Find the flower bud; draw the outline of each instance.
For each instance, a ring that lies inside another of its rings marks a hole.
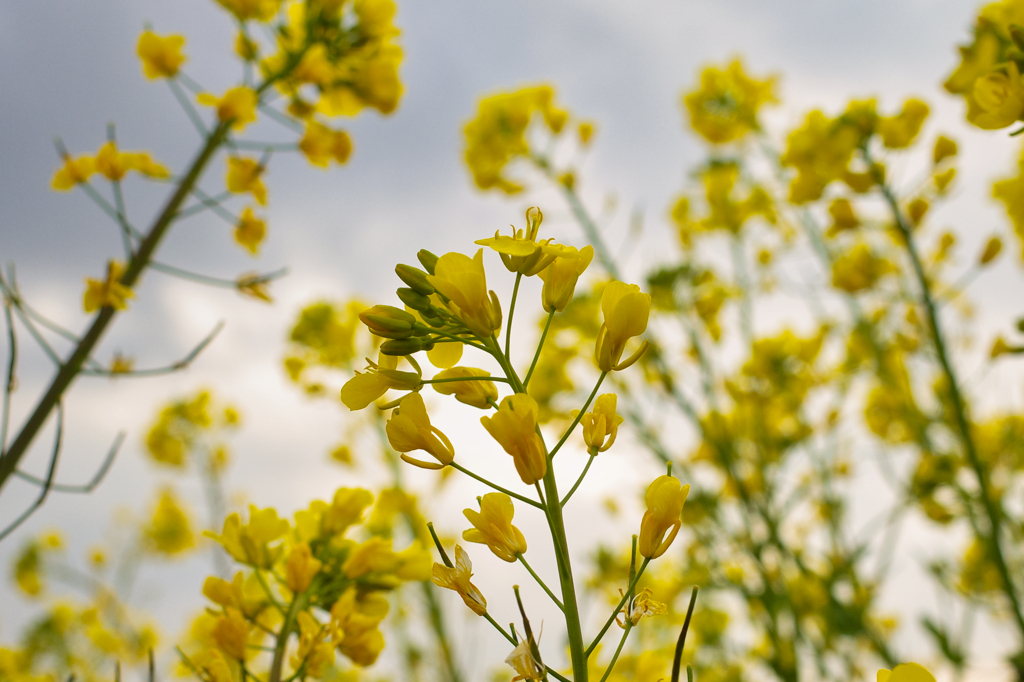
[[[427,273],[432,275],[435,274],[435,267],[439,257],[425,249],[421,249],[417,254],[417,258],[427,272]]]
[[[403,264],[396,265],[395,271],[399,278],[411,288],[422,295],[428,296],[434,292],[434,288],[429,283],[426,279],[426,273],[416,267]]]
[[[413,335],[413,325],[416,321],[415,317],[405,311],[392,306],[376,305],[358,314],[359,318],[369,329],[374,334],[385,338],[398,339],[403,339]]]
[[[978,266],[984,266],[988,264],[998,256],[1002,249],[1002,242],[999,237],[995,236],[989,239],[979,259]]]
[[[431,309],[432,305],[429,297],[418,292],[412,288],[401,287],[396,292],[400,300],[410,308],[420,312]]]
[[[412,336],[407,338],[389,340],[383,343],[380,348],[380,352],[385,355],[394,356],[406,356],[424,350],[430,350],[434,344],[428,340],[421,337]]]

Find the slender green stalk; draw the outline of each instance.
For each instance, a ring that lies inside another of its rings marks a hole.
[[[600,682],[605,682],[612,672],[629,634],[633,626],[631,622],[627,621],[622,636],[614,654],[601,679]]]
[[[585,655],[589,657],[601,640],[628,600],[637,583],[643,574],[651,560],[645,557],[634,577],[630,582],[626,591],[599,633],[585,651]]]
[[[498,491],[508,495],[513,498],[539,509],[543,509],[543,506],[539,503],[524,496],[518,494],[494,483],[484,478],[465,468],[453,461],[448,465],[462,473]]]
[[[70,385],[118,312],[112,306],[104,306],[95,316],[90,327],[66,361],[61,364],[58,372],[17,436],[6,455],[0,462],[0,492],[9,479],[56,404]],[[204,146],[154,222],[146,237],[141,241],[121,280],[122,285],[130,288],[137,282],[172,222],[178,209],[198,180],[206,166],[228,134],[229,124],[223,121],[208,137]]]
[[[549,314],[542,334],[529,369],[523,383],[525,389],[529,383],[537,364],[545,342],[554,316],[556,311],[552,309]]]
[[[1014,619],[1022,637],[1024,637],[1024,612],[1005,557],[1002,534],[1002,505],[993,496],[987,473],[977,451],[967,413],[967,406],[961,394],[957,378],[948,354],[933,295],[931,286],[909,227],[901,210],[897,199],[878,171],[874,170],[878,184],[891,212],[912,264],[920,291],[921,303],[926,312],[933,343],[940,366],[945,377],[956,424],[966,456],[978,482],[979,494],[990,528],[989,541],[993,556],[1003,584],[1003,589],[1010,602]],[[871,160],[865,151],[865,156],[870,165]]]
[[[579,423],[595,397],[608,372],[603,372],[599,378],[595,386],[583,407],[576,416],[573,422],[565,432],[562,437],[548,455],[549,461],[551,461],[570,436],[575,428]]]
[[[517,296],[522,278],[522,273],[517,273],[515,281],[509,309],[507,323],[505,345],[505,356],[510,359],[510,344],[512,328],[513,316],[517,300]],[[528,377],[526,381],[528,382]]]
[[[436,384],[469,381],[490,381],[495,382],[510,383],[509,380],[502,377],[482,376],[472,376],[470,377],[452,377],[436,379],[425,379],[421,380],[421,383],[426,384]]]
[[[558,607],[564,612],[564,607],[560,600],[556,597],[543,580],[539,577],[526,560],[524,555],[520,553],[516,556],[533,578],[547,594]]]
[[[581,484],[593,462],[597,455],[590,454],[586,464],[580,475],[570,490],[560,502],[560,506],[564,507],[579,486]]]
[[[282,624],[281,629],[277,636],[273,657],[269,673],[268,682],[281,682],[281,677],[287,645],[291,632],[294,627],[297,615],[302,609],[303,598],[301,594],[295,596],[291,602]]]

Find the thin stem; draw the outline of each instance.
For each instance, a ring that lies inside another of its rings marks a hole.
[[[542,588],[557,606],[564,612],[564,607],[562,603],[552,592],[545,583],[535,572],[526,560],[524,555],[521,553],[516,556],[534,579]]]
[[[627,621],[624,631],[616,650],[600,681],[601,682],[605,682],[612,672],[619,656],[623,648],[627,638],[633,626],[631,622]]]
[[[111,182],[114,196],[118,223],[121,228],[126,258],[131,258],[133,254],[133,237],[137,235],[137,231],[133,228],[128,220],[121,184],[120,180],[115,180]]]
[[[281,682],[281,677],[287,645],[297,614],[301,609],[300,604],[303,600],[301,594],[294,597],[290,604],[280,631],[277,637],[273,657],[269,674],[269,682]]]
[[[552,322],[554,316],[557,311],[551,310],[546,321],[546,323],[529,369],[523,382],[524,388],[528,386],[530,380],[536,367]]]
[[[699,588],[695,586],[692,591],[686,615],[682,629],[675,648],[671,681],[673,682],[679,682],[681,660],[686,637],[692,616],[694,610]],[[689,665],[687,671],[688,680],[692,680],[692,675]]]
[[[541,504],[533,500],[502,487],[476,474],[453,461],[448,465],[495,490],[503,493],[515,499],[539,509],[543,509]]]
[[[550,452],[548,457],[551,461],[567,440],[575,428],[579,423],[595,397],[608,372],[602,372],[595,386],[584,405],[575,418],[560,440]]]
[[[986,471],[977,451],[967,416],[967,407],[961,394],[956,375],[949,357],[928,278],[909,227],[906,222],[897,199],[878,171],[874,169],[876,180],[889,207],[912,264],[920,291],[921,303],[926,312],[934,346],[946,383],[959,435],[969,462],[978,482],[980,496],[990,527],[990,540],[992,553],[1003,584],[1004,591],[1011,604],[1014,618],[1020,632],[1024,638],[1024,613],[1005,556],[1002,537],[1002,512],[1001,503],[994,499]],[[870,157],[865,151],[865,156],[871,167],[875,169]]]
[[[103,479],[111,466],[127,434],[122,431],[117,436],[114,442],[94,476],[88,483],[80,485],[71,485],[54,483],[50,483],[50,489],[54,492],[86,494],[95,489]],[[15,469],[14,474],[23,480],[39,486],[45,486],[47,481]]]
[[[191,217],[213,207],[223,204],[226,200],[230,199],[233,193],[225,191],[214,196],[204,199],[200,199],[198,203],[194,204],[179,211],[176,217],[178,221]]]
[[[7,482],[48,416],[70,385],[115,316],[117,312],[112,306],[104,306],[96,315],[89,329],[55,376],[47,390],[13,442],[7,456],[0,463],[0,491]],[[187,196],[214,153],[226,137],[229,127],[227,123],[221,123],[211,135],[159,215],[129,264],[120,282],[127,287],[132,287],[140,277],[169,227],[178,208]]]
[[[513,317],[519,289],[523,274],[517,272],[510,304],[507,323],[505,345],[505,354],[506,358],[510,358],[510,345]]]
[[[194,106],[182,90],[176,78],[170,78],[166,80],[174,95],[194,126],[200,134],[205,137],[208,133],[205,124]],[[182,72],[177,75],[182,78],[186,78]]]
[[[51,489],[62,445],[64,418],[62,403],[57,402],[57,423],[55,441],[49,464],[47,475],[40,494],[34,502],[10,524],[0,532],[1,541],[17,528],[26,520],[43,504]]]
[[[581,484],[593,462],[597,455],[589,455],[588,460],[580,475],[570,490],[560,502],[560,506],[564,507],[576,490]]]
[[[4,385],[3,405],[0,417],[0,461],[6,456],[6,448],[10,414],[11,398],[16,382],[15,368],[17,364],[18,347],[16,333],[11,312],[11,302],[6,300],[4,308],[5,320],[8,332],[9,354],[7,370]]]
[[[645,557],[635,576],[628,586],[626,591],[599,633],[585,651],[585,654],[588,658],[601,640],[622,609],[651,560]]]

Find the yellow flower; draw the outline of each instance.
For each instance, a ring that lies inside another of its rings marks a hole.
[[[915,663],[907,663],[896,666],[892,671],[885,669],[878,670],[876,678],[877,682],[935,682],[935,678],[930,672],[920,665]]]
[[[733,61],[725,70],[707,66],[701,75],[701,86],[699,90],[686,95],[683,100],[689,113],[691,125],[696,132],[713,144],[721,144],[738,140],[748,133],[760,130],[757,114],[760,107],[777,101],[773,93],[775,82],[774,77],[760,82],[745,75],[741,62]]]
[[[1011,60],[1005,67],[1005,71],[996,69],[977,79],[974,83],[968,102],[967,120],[979,128],[989,130],[1003,128],[1012,124],[1024,114],[1024,85],[1016,62]]]
[[[546,674],[545,667],[533,656],[530,639],[523,637],[518,644],[505,660],[506,664],[513,668],[517,675],[512,678],[512,682],[518,682],[522,680],[543,680]]]
[[[361,488],[343,488],[337,489],[330,506],[322,510],[319,525],[312,534],[302,535],[311,539],[320,536],[320,531],[328,535],[341,536],[350,526],[360,523],[366,508],[373,503],[373,495],[368,491]],[[296,527],[300,527],[300,513],[296,513]],[[315,513],[309,517],[310,522],[316,517]]]
[[[266,234],[266,225],[264,221],[256,217],[249,206],[244,211],[237,224],[234,233],[234,238],[236,242],[244,247],[253,255],[257,254],[260,246]]]
[[[512,195],[524,189],[521,185],[507,178],[504,174],[505,167],[515,159],[527,157],[531,151],[525,135],[535,113],[541,114],[549,130],[555,134],[559,134],[569,115],[553,105],[554,92],[550,86],[535,86],[508,93],[500,93],[484,98],[480,101],[476,118],[468,123],[464,129],[466,140],[464,157],[477,187],[484,190],[496,188]]]
[[[524,536],[511,522],[514,515],[514,509],[511,499],[506,493],[486,493],[481,499],[479,512],[466,508],[463,513],[474,527],[463,532],[463,539],[469,542],[484,544],[499,558],[510,563],[517,560],[518,555],[526,552],[527,546]]]
[[[270,544],[282,536],[289,528],[288,520],[280,519],[273,508],[261,510],[250,504],[250,519],[248,524],[242,525],[239,514],[233,513],[225,520],[222,534],[218,535],[206,530],[203,534],[218,542],[236,561],[261,568],[268,568],[274,564],[281,552],[280,547],[271,548]]]
[[[253,19],[263,22],[271,20],[276,15],[282,0],[216,0],[220,5],[232,13],[241,21]]]
[[[258,94],[252,89],[245,86],[238,86],[227,91],[219,98],[209,93],[200,93],[197,97],[197,101],[203,105],[216,107],[218,119],[222,122],[230,122],[233,129],[240,132],[247,124],[256,120],[256,110],[258,103]]]
[[[832,285],[837,288],[850,293],[855,293],[870,288],[883,276],[893,270],[893,266],[888,260],[874,255],[868,245],[862,242],[857,244],[849,251],[837,257],[833,263],[832,272]]]
[[[246,649],[249,633],[249,625],[243,616],[236,608],[226,608],[226,614],[218,618],[213,628],[212,635],[214,641],[223,652],[232,658],[238,660],[244,660],[246,656]]]
[[[144,533],[152,549],[169,556],[176,555],[194,547],[195,542],[187,514],[181,507],[171,490],[165,489],[161,493],[151,521],[144,529]]]
[[[251,193],[256,201],[262,206],[266,204],[266,189],[261,178],[264,168],[256,159],[235,157],[228,157],[228,169],[226,179],[226,187],[230,192],[239,193]]]
[[[669,475],[663,475],[651,483],[647,490],[645,498],[647,509],[642,519],[638,543],[638,551],[642,556],[652,559],[660,557],[672,543],[681,525],[682,510],[690,488],[689,484],[681,485],[678,479]]]
[[[593,257],[593,248],[589,245],[578,251],[573,247],[561,247],[572,250],[570,254],[564,255],[559,254],[548,267],[538,273],[544,284],[542,292],[542,305],[547,312],[563,311],[572,298],[578,279],[588,267]]]
[[[649,588],[645,588],[626,602],[625,607],[616,616],[616,623],[625,630],[627,622],[635,627],[644,616],[663,615],[667,613],[667,606],[650,598],[652,593]],[[619,589],[620,596],[623,590]]]
[[[113,141],[109,141],[100,148],[95,158],[95,171],[114,181],[121,180],[129,171],[133,170],[150,177],[161,178],[166,178],[171,175],[166,168],[153,160],[149,154],[142,152],[120,152]]]
[[[314,557],[308,543],[302,542],[293,546],[289,553],[285,566],[285,582],[290,591],[297,594],[306,590],[322,566],[322,562]]]
[[[341,388],[341,401],[352,411],[361,410],[384,395],[388,389],[415,391],[423,384],[420,373],[397,371],[398,357],[379,354],[377,363],[367,360],[371,364],[363,374],[358,372]]]
[[[536,275],[551,264],[558,255],[569,255],[576,250],[554,244],[550,240],[536,241],[543,218],[543,212],[535,206],[526,210],[527,230],[514,230],[511,236],[500,235],[500,231],[496,231],[493,238],[477,240],[476,244],[486,246],[499,253],[503,263],[508,271],[530,276]]]
[[[936,166],[944,160],[956,156],[958,149],[957,143],[953,140],[941,134],[936,140],[933,151],[933,162]]]
[[[592,412],[584,414],[580,421],[582,427],[584,441],[591,454],[607,451],[615,442],[618,427],[625,419],[616,414],[617,398],[616,394],[603,394],[595,400]]]
[[[95,161],[94,157],[82,156],[75,159],[65,153],[63,157],[65,163],[55,174],[51,182],[52,188],[59,191],[67,191],[71,189],[77,184],[87,182],[90,176],[96,172]]]
[[[642,334],[646,329],[650,310],[651,296],[641,292],[637,285],[613,281],[606,286],[602,296],[601,305],[604,321],[598,333],[595,348],[595,356],[598,367],[605,372],[625,369],[637,361],[649,345],[645,340],[635,353],[624,361],[620,362],[626,343],[630,338]]]
[[[852,204],[848,199],[842,198],[837,198],[831,202],[828,209],[833,221],[831,226],[828,231],[828,236],[833,236],[843,231],[853,229],[859,226],[860,222],[855,213]]]
[[[482,409],[489,409],[492,402],[497,402],[498,392],[494,382],[483,380],[474,380],[472,381],[447,381],[431,384],[435,391],[444,395],[454,395],[459,402]],[[433,379],[454,379],[468,377],[486,377],[491,375],[485,370],[469,367],[457,366],[437,373]]]
[[[359,594],[354,586],[347,589],[331,608],[332,623],[344,632],[338,649],[358,665],[367,666],[373,663],[384,646],[384,637],[377,628],[389,610],[388,600],[374,592]]]
[[[427,275],[427,281],[438,292],[449,299],[448,306],[471,332],[482,338],[489,338],[501,327],[502,315],[500,304],[495,293],[487,289],[485,272],[483,264],[483,250],[479,249],[473,258],[455,252],[447,253],[438,259],[432,275]]]
[[[124,265],[112,260],[108,262],[107,277],[105,281],[94,280],[90,278],[86,278],[87,288],[84,295],[83,306],[86,313],[90,313],[107,306],[111,307],[116,310],[124,310],[127,306],[126,299],[133,297],[133,291],[120,283],[125,271]]]
[[[344,164],[348,159],[352,151],[352,143],[348,134],[344,131],[335,131],[330,129],[314,120],[308,120],[305,133],[298,146],[311,164],[322,167],[327,168],[332,158],[339,164]]]
[[[294,670],[302,669],[311,677],[318,679],[322,677],[327,667],[334,663],[334,641],[324,641],[331,632],[331,628],[321,623],[308,611],[302,611],[296,616],[300,633],[298,647],[294,655],[288,661]]]
[[[185,41],[184,37],[180,35],[170,35],[166,37],[161,37],[148,30],[141,34],[137,47],[137,53],[141,60],[144,73],[147,78],[152,79],[175,76],[186,58],[181,51]]]
[[[455,548],[456,564],[452,569],[440,563],[433,563],[431,582],[440,587],[456,591],[462,598],[465,604],[476,614],[482,616],[486,613],[486,600],[478,588],[469,581],[472,576],[472,564],[468,554],[457,544]]]
[[[893,117],[878,119],[877,132],[881,135],[884,146],[891,149],[900,149],[909,147],[920,131],[923,124],[929,113],[929,107],[925,102],[912,98],[905,102],[901,113]]]
[[[392,418],[386,423],[386,433],[392,447],[401,454],[401,458],[407,462],[426,469],[440,469],[452,462],[454,458],[454,448],[446,435],[431,425],[422,397],[417,393],[411,393],[403,399],[398,408],[393,411]],[[409,457],[406,453],[422,449],[437,459],[437,463],[426,462]]]
[[[547,471],[547,458],[544,445],[540,435],[536,432],[538,408],[537,403],[528,395],[518,393],[504,398],[493,417],[481,417],[481,423],[490,434],[514,460],[516,469],[525,485],[531,485],[543,478]]]

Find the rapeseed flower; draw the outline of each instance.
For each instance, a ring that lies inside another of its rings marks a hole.
[[[147,176],[161,179],[169,177],[170,173],[165,167],[153,160],[149,154],[144,152],[120,152],[113,141],[109,141],[100,148],[95,158],[95,170],[112,181],[120,181],[128,172],[133,170]]]
[[[95,157],[81,156],[76,159],[67,154],[63,155],[64,164],[54,175],[50,186],[57,191],[67,191],[71,189],[77,184],[87,182],[90,176],[96,172]]]
[[[429,469],[441,469],[454,461],[454,448],[446,435],[431,425],[422,397],[417,393],[411,393],[403,399],[398,408],[393,411],[392,418],[386,423],[386,433],[392,447],[400,453],[403,460],[418,467]],[[423,450],[434,457],[437,463],[427,462],[409,457],[407,453],[416,450]]]
[[[169,556],[180,554],[194,547],[195,541],[188,516],[174,495],[169,489],[165,489],[161,493],[150,523],[142,530],[151,549],[162,554]]]
[[[381,397],[390,389],[413,391],[418,390],[422,384],[422,376],[417,372],[409,372],[396,370],[400,358],[379,353],[377,363],[367,360],[370,364],[366,371],[362,373],[357,372],[341,389],[341,400],[349,409],[354,411],[363,409]]]
[[[981,129],[992,130],[1010,126],[1024,115],[1024,84],[1016,61],[1010,60],[1003,69],[996,69],[975,80],[968,102],[967,120]]]
[[[472,571],[472,564],[468,555],[461,546],[456,545],[455,550],[456,563],[454,567],[449,567],[439,563],[433,563],[431,582],[440,587],[456,591],[462,598],[465,604],[476,614],[482,616],[486,613],[486,600],[478,588],[471,583]]]
[[[454,395],[459,402],[481,409],[489,409],[492,403],[498,400],[498,392],[494,382],[480,379],[470,381],[447,381],[431,384],[435,391],[444,395]],[[456,379],[466,377],[487,377],[491,374],[485,370],[469,367],[457,366],[439,372],[434,376],[434,380],[443,379]]]
[[[595,357],[598,367],[605,372],[615,371],[624,369],[636,362],[649,345],[646,340],[635,353],[624,361],[619,362],[628,340],[643,333],[646,329],[651,305],[651,296],[641,292],[637,285],[613,281],[606,286],[602,295],[601,305],[604,321],[599,331],[595,345]]]
[[[511,523],[514,513],[514,507],[510,498],[507,494],[495,492],[486,494],[481,498],[479,512],[466,508],[463,513],[474,527],[463,532],[463,539],[469,542],[484,544],[499,558],[510,563],[515,562],[520,554],[526,553],[527,543],[521,531]]]
[[[516,393],[501,400],[498,411],[491,417],[486,416],[481,418],[481,423],[490,434],[513,459],[517,472],[525,485],[532,485],[544,477],[547,471],[547,458],[543,441],[537,431],[538,405],[529,395]]]
[[[257,254],[260,246],[266,234],[266,223],[261,219],[257,218],[249,206],[244,211],[237,224],[234,233],[234,238],[236,242],[245,248],[253,255]]]
[[[448,307],[466,326],[471,332],[482,338],[490,338],[501,326],[502,314],[499,300],[494,292],[487,289],[485,272],[483,264],[483,250],[479,249],[473,258],[454,252],[448,253],[438,258],[433,274],[427,275],[427,281],[438,292],[449,299]]]
[[[148,79],[170,78],[176,75],[180,67],[187,59],[181,51],[186,39],[180,35],[170,35],[164,38],[148,30],[141,33],[137,46],[137,53],[142,62],[144,74]]]
[[[659,558],[673,542],[681,525],[682,510],[690,488],[689,484],[683,485],[674,476],[664,475],[654,480],[647,489],[645,500],[647,507],[641,522],[641,528],[638,541],[637,550],[642,556],[651,559]]]
[[[584,441],[591,454],[607,451],[615,442],[618,427],[625,419],[616,414],[617,398],[616,394],[603,394],[596,399],[592,411],[583,415],[580,421]]]
[[[694,130],[712,144],[722,144],[738,140],[751,132],[758,132],[760,128],[757,118],[758,111],[763,105],[777,102],[774,92],[775,78],[759,81],[749,77],[744,71],[740,60],[735,60],[724,70],[709,66],[701,73],[701,89],[684,96],[683,102],[689,113],[690,123]]]
[[[896,666],[892,671],[885,669],[880,669],[877,673],[876,678],[877,682],[935,682],[934,676],[926,669],[922,666],[916,663],[907,663]]]
[[[587,268],[592,260],[594,252],[592,246],[588,245],[582,249],[578,250],[573,247],[560,247],[564,251],[558,254],[549,265],[538,273],[544,284],[542,291],[542,305],[547,312],[563,311],[572,299],[578,279]],[[563,252],[569,250],[568,254]]]
[[[334,131],[312,119],[307,122],[304,135],[299,142],[299,148],[311,164],[322,167],[327,168],[332,159],[339,164],[344,164],[348,159],[352,151],[352,144],[351,139],[345,131]]]
[[[219,98],[209,93],[200,93],[197,97],[197,101],[203,105],[215,107],[219,121],[226,123],[230,122],[232,128],[236,131],[241,131],[247,124],[256,120],[256,110],[258,103],[258,95],[253,89],[246,86],[238,86],[227,91]]]
[[[269,546],[284,535],[290,527],[287,520],[279,518],[277,512],[272,508],[261,510],[250,504],[250,518],[248,523],[243,525],[238,513],[233,513],[225,520],[222,534],[218,535],[207,530],[203,534],[221,544],[236,561],[259,568],[269,568],[276,562],[282,551],[280,547]]]
[[[127,299],[134,296],[132,290],[120,282],[125,272],[125,267],[120,263],[112,260],[108,262],[107,277],[105,281],[101,281],[89,278],[86,279],[87,287],[83,300],[83,307],[87,314],[108,306],[116,310],[123,310],[127,308]]]
[[[256,201],[262,206],[266,204],[267,193],[261,177],[265,169],[256,159],[236,157],[229,157],[226,179],[226,186],[229,191],[235,193],[251,193]]]

